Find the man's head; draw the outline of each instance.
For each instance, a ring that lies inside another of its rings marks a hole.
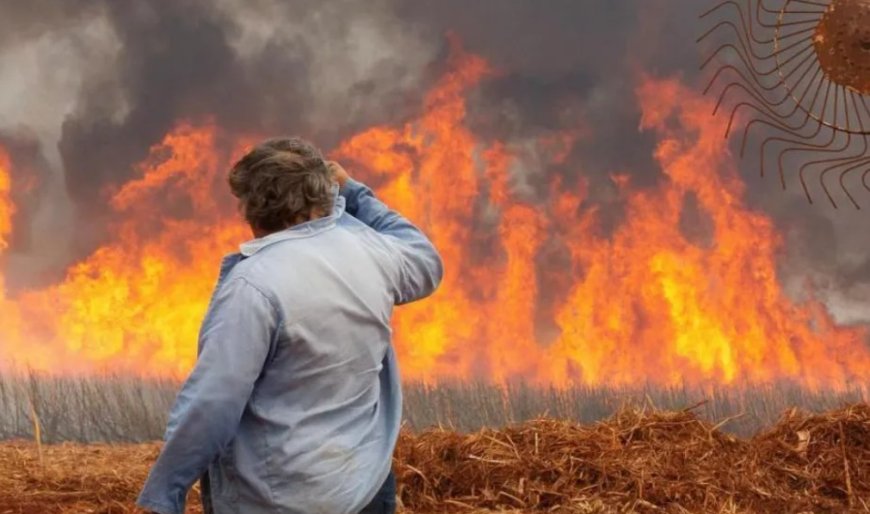
[[[228,181],[233,195],[239,199],[241,210],[257,238],[279,231],[300,223],[328,215],[332,209],[334,200],[332,190],[334,182],[333,173],[318,150],[311,144],[300,138],[277,138],[267,140],[251,150],[235,164],[229,174]]]

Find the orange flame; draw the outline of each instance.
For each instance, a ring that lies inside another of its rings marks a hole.
[[[220,171],[225,163],[216,150],[216,128],[210,125],[198,127],[182,124],[151,151],[152,156],[140,165],[141,178],[127,183],[112,196],[111,203],[119,220],[115,227],[116,239],[69,269],[63,282],[48,289],[24,293],[17,302],[29,328],[13,346],[12,355],[22,364],[49,371],[130,370],[145,374],[178,375],[191,368],[195,352],[192,347],[215,277],[215,259],[248,236],[242,224],[226,215],[232,208],[228,195],[221,196]],[[161,211],[161,205],[172,205],[175,210],[194,212],[194,216]],[[3,327],[2,332],[4,343],[13,340]]]
[[[21,316],[17,303],[7,298],[5,278],[2,269],[0,269],[0,344],[0,363],[9,360],[11,354],[20,348],[17,342],[21,340],[22,327],[21,322]],[[0,147],[0,260],[9,246],[9,239],[13,228],[12,223],[15,210],[11,197],[12,186],[11,167],[11,162],[4,149]]]
[[[14,207],[11,200],[11,175],[10,171],[11,167],[9,157],[1,147],[0,150],[0,256],[8,247],[8,243],[7,239],[12,231],[12,217],[14,213]]]
[[[584,269],[557,318],[563,334],[549,356],[548,375],[559,381],[580,375],[586,382],[636,384],[652,377],[656,382],[670,384],[708,380],[724,383],[769,381],[788,377],[813,387],[843,383],[869,376],[870,356],[864,329],[838,328],[819,302],[799,305],[788,298],[777,281],[776,264],[782,241],[767,216],[747,209],[742,199],[744,186],[721,139],[721,127],[709,116],[709,103],[674,81],[647,80],[637,91],[643,114],[642,127],[660,134],[656,157],[669,181],[655,192],[626,192],[626,221],[609,240],[597,237],[587,228],[591,222],[572,223],[565,227],[576,265]],[[712,242],[708,245],[689,242],[679,229],[683,199],[692,193],[710,219]]]
[[[585,127],[519,145],[505,142],[483,143],[465,124],[465,94],[492,71],[483,59],[455,50],[450,70],[426,96],[421,118],[397,127],[373,127],[343,142],[331,155],[374,186],[385,201],[423,227],[439,248],[447,266],[442,288],[432,299],[398,309],[393,323],[403,376],[410,379],[487,378],[498,381],[519,378],[558,384],[731,383],[793,379],[812,387],[837,387],[870,374],[870,354],[864,329],[837,327],[819,302],[798,303],[788,298],[777,281],[776,264],[782,243],[770,219],[743,204],[743,187],[707,101],[672,80],[644,79],[636,92],[643,112],[642,128],[658,134],[656,157],[667,179],[656,190],[636,190],[624,174],[611,177],[625,211],[624,221],[609,236],[601,233],[598,214],[582,180],[575,185],[553,180],[546,203],[518,198],[512,181],[533,161],[563,165]],[[252,140],[238,140],[230,153],[222,151],[225,135],[211,123],[198,126],[181,123],[139,167],[140,176],[117,190],[110,200],[116,216],[115,239],[70,268],[64,281],[50,288],[23,292],[12,301],[0,296],[0,355],[49,371],[123,370],[144,374],[177,375],[193,364],[196,334],[215,279],[217,259],[249,236],[235,215],[222,176],[228,165]],[[685,236],[680,224],[686,195],[693,195],[710,224],[709,241]],[[0,160],[0,243],[11,230],[8,162]],[[541,274],[559,279],[568,293],[561,299],[542,301]],[[546,247],[560,246],[568,256],[557,270],[537,265]],[[550,343],[541,340],[538,319],[549,314],[560,333]]]

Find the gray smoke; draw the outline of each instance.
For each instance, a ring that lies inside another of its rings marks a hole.
[[[621,214],[609,177],[612,172],[631,173],[633,185],[654,187],[663,177],[652,157],[653,136],[637,131],[639,115],[633,92],[640,72],[661,76],[679,75],[701,87],[695,38],[701,33],[696,17],[707,4],[689,0],[580,0],[472,2],[453,0],[433,2],[332,0],[293,2],[278,0],[142,0],[137,2],[41,0],[0,4],[0,133],[30,133],[30,160],[42,173],[42,192],[29,201],[27,223],[18,225],[16,252],[22,256],[60,255],[44,262],[19,258],[8,265],[31,269],[28,276],[50,277],[104,241],[108,210],[103,195],[107,188],[130,179],[133,165],[179,121],[213,119],[229,133],[303,134],[327,150],[349,135],[372,124],[399,123],[414,114],[425,91],[446,67],[447,33],[455,34],[468,51],[485,57],[498,73],[484,82],[472,97],[468,123],[483,139],[522,142],[582,123],[591,129],[563,166],[530,162],[511,171],[518,194],[532,201],[543,201],[553,174],[570,179],[581,172],[589,179],[593,198],[605,207],[604,229],[618,225]],[[830,305],[843,321],[866,321],[870,278],[870,238],[859,236],[864,220],[858,213],[809,206],[796,194],[779,194],[773,181],[759,181],[754,161],[743,163],[752,205],[770,212],[787,236],[792,249],[783,263],[790,281],[811,277],[824,282]],[[689,200],[684,226],[693,240],[704,241],[704,216]],[[542,273],[542,290],[558,297],[561,282]],[[551,264],[565,260],[557,247],[540,258]]]

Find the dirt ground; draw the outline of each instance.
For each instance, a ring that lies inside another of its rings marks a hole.
[[[688,411],[671,413],[624,411],[606,422],[585,426],[552,420],[536,421],[502,430],[463,434],[441,430],[401,435],[395,461],[403,512],[428,513],[442,512],[687,513],[825,513],[870,512],[870,405],[857,405],[814,417],[792,411],[768,431],[748,440],[735,438],[702,421]],[[39,450],[33,441],[0,443],[0,514],[125,514],[137,512],[132,503],[158,451],[160,445],[52,445]],[[195,492],[191,497],[188,513],[201,513]]]

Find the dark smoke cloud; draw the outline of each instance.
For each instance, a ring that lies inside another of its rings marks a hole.
[[[444,68],[448,53],[445,34],[454,33],[468,51],[484,56],[497,72],[472,95],[468,123],[486,140],[521,142],[562,129],[589,128],[566,164],[558,166],[523,166],[514,171],[519,194],[530,201],[543,201],[552,175],[563,176],[569,185],[581,172],[590,183],[592,199],[604,206],[604,231],[620,224],[621,209],[609,175],[627,173],[637,187],[653,187],[664,178],[652,157],[653,135],[639,132],[635,89],[639,75],[678,76],[700,88],[704,80],[697,71],[701,59],[693,43],[701,31],[696,18],[708,3],[691,0],[502,0],[498,2],[376,0],[361,2],[346,0],[289,2],[277,0],[142,0],[138,2],[41,0],[34,2],[6,2],[0,6],[0,51],[69,31],[88,32],[87,21],[99,19],[106,34],[88,42],[80,53],[81,84],[70,92],[72,105],[54,141],[43,135],[41,149],[47,153],[57,143],[66,187],[76,209],[70,258],[83,256],[103,239],[107,213],[103,192],[131,178],[134,164],[180,120],[213,120],[229,133],[308,135],[327,150],[345,137],[371,124],[400,123],[414,113],[424,93]],[[856,241],[854,234],[865,222],[859,216],[811,208],[793,195],[773,195],[776,184],[758,179],[755,165],[748,159],[741,165],[748,182],[750,203],[771,213],[797,249],[789,262],[792,270],[814,269],[832,277],[838,286],[869,280],[870,242]],[[705,243],[706,217],[688,198],[683,227],[690,239]],[[546,252],[542,268],[563,258],[556,247]],[[98,60],[89,45],[99,45]]]
[[[403,14],[426,31],[431,39],[444,32],[455,32],[469,51],[485,56],[498,74],[483,84],[471,111],[471,123],[476,133],[500,140],[519,140],[558,131],[586,128],[567,163],[524,178],[538,192],[545,192],[554,174],[563,177],[566,184],[572,184],[581,172],[590,184],[592,200],[607,206],[615,200],[615,189],[610,177],[612,173],[628,174],[636,187],[656,186],[662,175],[652,156],[655,142],[652,134],[638,132],[639,110],[634,97],[640,73],[667,75],[679,73],[692,81],[698,60],[693,45],[697,4],[687,0],[624,0],[616,2],[561,0],[550,2],[513,1],[496,4],[448,0],[436,3],[408,2],[401,4]],[[619,224],[621,211],[616,205],[604,210],[603,223],[612,228]]]
[[[51,180],[51,166],[44,157],[41,145],[36,135],[28,131],[20,130],[15,132],[5,131],[0,132],[0,145],[8,155],[11,162],[10,178],[12,183],[11,198],[15,208],[12,220],[13,231],[8,241],[9,246],[5,253],[12,255],[4,263],[16,271],[7,276],[6,286],[13,291],[19,288],[53,280],[58,276],[41,276],[41,269],[51,265],[52,256],[57,256],[57,247],[54,253],[44,247],[44,241],[32,227],[40,224],[38,219],[40,206],[50,196]]]
[[[302,26],[299,36],[275,38],[266,42],[255,54],[242,57],[233,46],[233,37],[239,33],[238,16],[264,10],[279,17],[270,22],[292,28],[295,22],[317,16],[316,2],[304,7],[267,2],[241,3],[218,8],[217,3],[200,0],[153,0],[133,3],[106,2],[101,9],[117,36],[118,51],[114,68],[118,81],[86,83],[79,97],[76,113],[65,120],[59,145],[70,196],[81,208],[81,215],[91,221],[76,240],[78,254],[84,254],[103,237],[100,220],[106,212],[105,202],[93,201],[102,192],[129,179],[134,165],[180,120],[199,122],[213,120],[228,133],[247,134],[303,133],[327,147],[362,126],[378,121],[390,121],[401,108],[401,95],[393,94],[404,70],[399,66],[381,66],[378,75],[361,80],[338,69],[333,77],[350,96],[370,98],[371,108],[383,107],[380,112],[342,113],[325,123],[311,117],[321,89],[310,81],[312,64],[322,58],[321,47],[346,40],[343,29],[353,21],[351,8],[333,23],[310,29]],[[116,113],[119,109],[127,110],[120,120]]]
[[[13,232],[9,241],[10,251],[27,252],[31,244],[31,233],[27,228],[31,226],[33,217],[37,208],[44,197],[46,181],[49,171],[49,167],[42,154],[39,142],[34,134],[26,132],[4,133],[0,131],[0,146],[7,152],[11,162],[11,180],[14,186],[11,192],[12,201],[16,208],[13,218]]]

